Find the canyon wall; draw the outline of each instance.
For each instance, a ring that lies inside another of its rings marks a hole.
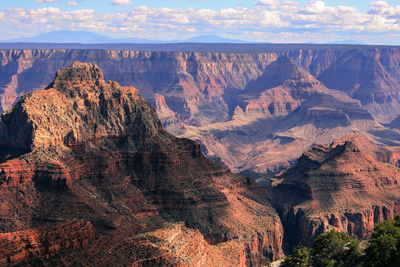
[[[73,265],[194,266],[264,266],[267,262],[281,258],[285,249],[289,250],[300,244],[310,245],[315,236],[331,229],[347,232],[361,239],[368,239],[375,225],[400,213],[399,148],[380,146],[365,137],[352,135],[337,139],[329,145],[316,145],[302,154],[295,164],[275,177],[269,187],[258,186],[252,178],[239,176],[206,158],[201,151],[200,145],[188,139],[175,137],[164,130],[155,109],[140,96],[138,89],[106,80],[98,66],[74,61],[71,66],[57,71],[54,80],[44,89],[25,94],[12,109],[0,116],[0,263],[15,265]],[[278,95],[287,97],[284,102],[274,101],[275,110],[266,110],[253,121],[261,129],[266,121],[275,122],[275,129],[288,129],[293,131],[297,127],[314,127],[330,133],[340,128],[354,128],[374,123],[371,113],[362,108],[362,104],[341,91],[329,89],[286,55],[269,64],[244,97],[250,103],[262,104]],[[289,136],[290,131],[280,131],[282,145],[296,143]],[[235,120],[245,120],[247,111],[235,109]],[[231,122],[221,122],[219,131],[232,126]],[[283,102],[299,105],[293,110]],[[258,130],[250,125],[243,123],[249,129]],[[271,82],[266,89],[264,79]],[[161,97],[156,103],[164,104]],[[242,136],[243,143],[250,140]]]
[[[399,96],[400,80],[400,55],[398,47],[348,46],[291,46],[284,49],[272,48],[258,51],[224,52],[183,52],[86,49],[0,50],[0,97],[2,109],[7,110],[25,93],[47,86],[52,80],[56,70],[77,60],[96,64],[103,69],[106,80],[114,80],[124,85],[137,87],[144,98],[156,107],[165,129],[174,134],[190,138],[199,142],[207,156],[227,166],[234,172],[251,171],[261,173],[274,172],[290,165],[309,146],[316,143],[327,143],[346,134],[364,134],[379,143],[399,146],[398,129],[387,124],[400,114]],[[322,87],[343,92],[369,116],[351,117],[338,106],[325,104],[321,106],[313,94]],[[298,112],[303,102],[308,104],[302,111],[308,119],[304,124]],[[291,63],[284,60],[278,60],[286,57]],[[328,125],[324,124],[328,120],[333,122]],[[275,67],[268,68],[274,61]],[[303,73],[301,77],[295,73]]]
[[[175,137],[163,130],[154,108],[142,98],[135,87],[123,87],[115,82],[106,82],[98,66],[75,61],[72,66],[58,71],[53,82],[45,89],[26,94],[11,110],[0,118],[0,232],[0,262],[8,262],[12,264],[33,263],[38,260],[51,264],[55,262],[73,265],[80,261],[90,265],[121,265],[146,266],[154,264],[186,266],[200,265],[247,266],[261,265],[282,255],[283,231],[279,216],[262,194],[253,180],[230,173],[228,169],[218,165],[204,157],[198,144],[190,140]],[[103,258],[105,251],[110,253]]]

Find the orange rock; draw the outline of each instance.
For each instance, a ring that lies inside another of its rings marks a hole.
[[[400,170],[388,162],[388,157],[382,157],[382,155],[391,153],[391,148],[379,147],[366,138],[359,136],[348,136],[333,142],[330,146],[318,145],[303,154],[298,160],[297,164],[278,175],[273,182],[273,198],[282,220],[285,230],[285,234],[288,238],[287,242],[293,245],[297,243],[310,244],[313,237],[323,232],[333,229],[346,232],[361,239],[368,239],[376,224],[388,219],[392,219],[395,215],[400,213]]]
[[[91,222],[98,233],[98,238],[82,247],[76,239],[66,237],[62,244],[54,242],[49,238],[37,239],[38,252],[15,254],[3,250],[5,257],[18,257],[12,260],[32,262],[39,261],[48,264],[73,264],[118,265],[175,264],[188,267],[194,264],[227,266],[245,264],[261,264],[280,257],[282,253],[282,227],[277,213],[254,188],[255,184],[251,180],[232,174],[226,169],[205,158],[198,144],[190,140],[177,138],[163,130],[154,108],[142,99],[134,87],[122,87],[114,82],[105,82],[98,66],[74,62],[71,67],[58,70],[54,81],[44,90],[39,90],[25,95],[15,107],[0,119],[0,148],[4,153],[0,163],[0,231],[5,232],[26,231],[30,229],[55,224],[77,218]],[[167,227],[169,222],[182,222]]]

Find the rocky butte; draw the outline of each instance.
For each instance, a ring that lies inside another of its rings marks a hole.
[[[304,153],[294,166],[284,171],[273,179],[271,190],[271,199],[281,218],[285,231],[285,245],[290,246],[298,244],[310,245],[313,238],[319,234],[332,229],[346,232],[360,239],[370,238],[374,225],[388,219],[393,219],[395,215],[400,213],[400,171],[398,167],[399,157],[398,151],[372,143],[369,139],[359,136],[347,136],[336,140],[331,145],[317,145]]]
[[[52,83],[45,89],[26,94],[15,106],[0,118],[0,264],[72,265],[76,264],[109,266],[114,265],[148,266],[155,265],[200,266],[258,266],[282,256],[283,228],[278,214],[266,200],[264,191],[250,179],[239,176],[205,158],[198,144],[187,139],[177,138],[164,131],[154,108],[142,98],[134,87],[123,87],[115,82],[106,82],[100,69],[95,65],[74,62],[71,66],[58,71]]]

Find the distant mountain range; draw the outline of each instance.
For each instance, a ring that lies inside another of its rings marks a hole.
[[[235,39],[231,39],[223,38],[219,36],[213,35],[200,35],[202,36],[198,36],[187,39],[182,41],[182,42],[201,43],[249,43],[249,42],[241,40]]]
[[[202,35],[180,40],[167,40],[169,41],[147,39],[143,38],[115,38],[87,31],[75,31],[61,30],[46,33],[31,37],[11,39],[9,40],[0,40],[1,43],[42,43],[65,44],[69,43],[80,44],[156,44],[179,43],[220,43],[243,44],[258,43],[256,42],[250,42],[238,39],[233,39],[225,38],[215,35]],[[351,40],[343,40],[332,42],[329,44],[363,44],[362,42]]]
[[[243,40],[229,39],[225,38],[215,35],[202,35],[182,40],[173,40],[169,41],[153,40],[141,38],[114,38],[107,36],[91,32],[83,31],[75,31],[61,30],[46,33],[31,37],[13,39],[9,40],[4,40],[1,42],[16,43],[14,42],[33,43],[70,43],[93,44],[127,43],[134,43],[138,44],[151,43],[216,43],[249,43]]]

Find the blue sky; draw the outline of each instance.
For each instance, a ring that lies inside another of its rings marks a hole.
[[[18,0],[10,1],[0,1],[0,33],[3,40],[32,36],[56,30],[72,30],[91,31],[114,37],[136,37],[161,40],[183,39],[206,34],[215,34],[223,37],[253,41],[281,42],[332,42],[346,40],[353,40],[365,43],[378,44],[400,44],[400,0],[377,1],[315,0],[179,0]]]

